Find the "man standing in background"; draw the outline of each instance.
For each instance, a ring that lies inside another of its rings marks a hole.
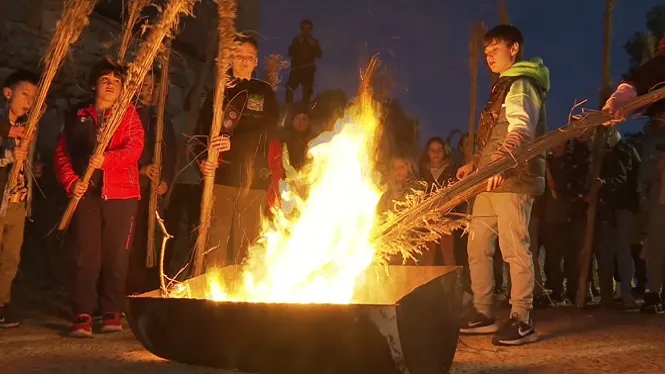
[[[291,69],[288,81],[286,85],[286,95],[285,100],[287,104],[293,104],[294,91],[302,84],[302,103],[307,107],[313,93],[313,87],[316,69],[316,64],[315,60],[322,57],[322,51],[317,39],[312,36],[313,24],[311,20],[305,19],[300,22],[301,34],[293,39],[288,52],[291,59]]]

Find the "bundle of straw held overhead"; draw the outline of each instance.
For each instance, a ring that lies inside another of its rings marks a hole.
[[[161,48],[165,37],[171,37],[178,24],[180,14],[190,15],[194,4],[198,0],[170,0],[162,10],[157,22],[153,25],[146,39],[142,42],[135,59],[129,66],[126,79],[119,96],[113,106],[110,115],[100,127],[97,136],[97,143],[92,155],[102,155],[116,131],[124,116],[125,112],[142,84],[147,72],[151,70],[154,60]],[[70,202],[63,216],[59,226],[59,230],[66,230],[80,198],[73,197]],[[89,166],[81,179],[84,183],[88,183],[95,169]]]
[[[436,192],[426,199],[417,196],[407,199],[406,205],[396,214],[389,216],[382,225],[378,226],[373,235],[373,242],[377,244],[379,251],[386,255],[401,254],[407,259],[414,249],[423,248],[427,243],[438,238],[443,234],[449,233],[451,229],[459,226],[450,214],[457,205],[468,201],[486,189],[487,179],[516,167],[541,154],[556,145],[579,136],[586,131],[591,131],[612,119],[608,113],[600,111],[586,112],[578,119],[537,139],[532,143],[524,145],[509,157],[495,161],[477,171],[468,177]],[[629,113],[665,98],[665,88],[660,88],[626,103],[621,109],[625,113]]]
[[[169,66],[171,49],[170,42],[167,42],[160,59],[161,63],[161,70],[157,114],[157,121],[155,131],[155,135],[153,157],[153,163],[157,169],[157,177],[151,181],[150,197],[148,215],[148,236],[146,262],[146,267],[150,268],[154,267],[156,258],[154,237],[156,225],[157,215],[152,215],[158,211],[158,205],[159,197],[157,193],[157,189],[161,183],[162,159],[163,141],[164,117],[169,84]]]
[[[236,28],[235,30],[236,0],[215,0],[218,11],[218,49],[216,61],[216,72],[213,102],[213,118],[209,135],[210,139],[219,135],[222,127],[224,94],[228,81],[227,72],[231,66],[235,50]],[[201,275],[204,270],[204,259],[207,249],[207,237],[211,222],[215,172],[211,175],[205,176],[203,182],[200,222],[194,255],[194,275]],[[217,149],[209,148],[206,161],[217,166],[219,155]]]
[[[25,129],[24,139],[19,147],[24,151],[28,150],[36,132],[39,121],[45,110],[45,104],[47,95],[54,78],[60,69],[69,50],[71,45],[75,43],[79,37],[81,32],[89,23],[88,17],[93,10],[98,0],[66,0],[63,5],[62,18],[57,22],[55,32],[48,47],[43,59],[44,71],[39,81],[37,97],[29,114]],[[10,174],[9,187],[14,188],[17,182],[19,173],[22,168],[23,161],[17,161]]]
[[[271,54],[267,59],[265,64],[266,80],[270,85],[272,87],[273,91],[277,91],[279,86],[281,82],[280,72],[285,69],[289,66],[289,62],[282,56],[278,54]]]
[[[124,30],[118,55],[118,64],[124,64],[126,56],[126,54],[133,37],[133,30],[140,17],[142,10],[150,4],[150,0],[129,0],[128,5],[128,12],[126,21],[124,26]]]

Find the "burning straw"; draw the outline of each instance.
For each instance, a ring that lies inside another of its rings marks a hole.
[[[128,13],[127,20],[124,26],[124,30],[118,56],[118,64],[124,64],[127,51],[131,42],[134,28],[138,20],[139,20],[142,9],[146,7],[150,4],[150,0],[129,0],[128,5]]]
[[[44,71],[38,86],[38,94],[25,126],[25,137],[20,146],[22,150],[27,151],[37,130],[38,123],[45,110],[45,103],[48,92],[54,78],[62,65],[71,45],[76,42],[81,32],[89,23],[88,17],[93,10],[98,0],[68,0],[64,2],[62,17],[57,23],[54,35],[43,59]],[[19,172],[22,168],[23,161],[17,161],[11,172],[9,180],[11,188],[16,187]]]
[[[231,66],[235,45],[236,32],[235,28],[236,0],[215,0],[218,11],[218,49],[216,61],[216,83],[214,88],[213,109],[213,117],[209,139],[219,135],[222,125],[224,93],[228,78],[227,72]],[[215,175],[213,171],[212,175],[204,177],[200,221],[194,257],[194,276],[203,274],[208,232],[211,224],[213,193]],[[215,166],[218,162],[219,153],[215,148],[208,149],[207,161]]]
[[[170,43],[167,43],[161,57],[161,72],[156,125],[153,162],[157,169],[157,177],[151,181],[149,208],[148,212],[157,212],[159,197],[157,193],[157,189],[161,183],[162,159],[164,116],[166,104],[166,99],[168,94],[169,80]],[[146,261],[146,267],[151,268],[155,266],[155,243],[154,239],[156,219],[149,213],[147,239],[148,237]]]
[[[97,143],[92,155],[102,155],[118,127],[125,113],[136,93],[141,86],[147,72],[151,70],[154,60],[161,48],[164,38],[171,35],[177,24],[181,14],[190,14],[196,0],[171,0],[165,6],[157,23],[153,25],[147,39],[143,41],[137,54],[136,59],[128,68],[128,73],[122,91],[113,106],[109,117],[99,128],[97,136]],[[80,198],[73,197],[70,202],[60,222],[59,230],[66,230]],[[89,166],[81,180],[86,183],[90,180],[94,169]]]
[[[420,197],[416,194],[408,199],[396,214],[389,215],[385,223],[377,228],[372,240],[378,244],[382,255],[402,254],[406,258],[412,256],[413,248],[417,251],[425,247],[426,243],[437,239],[460,225],[450,214],[455,207],[469,200],[485,190],[487,179],[507,171],[545,152],[553,146],[577,137],[586,131],[591,131],[612,119],[608,113],[600,111],[594,111],[585,114],[578,119],[559,129],[553,131],[520,148],[512,157],[495,161],[480,169],[469,177],[433,193],[428,199]],[[625,113],[629,113],[665,98],[665,88],[660,88],[637,98],[629,102],[620,109]]]

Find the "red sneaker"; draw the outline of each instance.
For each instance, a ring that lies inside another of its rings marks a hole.
[[[102,317],[103,321],[103,324],[100,331],[102,333],[113,333],[122,331],[122,326],[121,313],[117,312],[105,312]]]
[[[81,338],[85,338],[92,337],[92,318],[90,314],[77,314],[74,319],[69,336],[74,337]]]

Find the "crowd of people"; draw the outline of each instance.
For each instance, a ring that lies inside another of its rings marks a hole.
[[[92,337],[93,315],[101,316],[101,333],[122,331],[123,295],[157,288],[157,272],[145,268],[147,236],[148,200],[151,182],[158,182],[156,193],[164,198],[160,205],[169,232],[195,238],[201,198],[201,185],[180,182],[178,155],[187,154],[200,177],[215,175],[213,216],[207,242],[210,249],[205,258],[207,266],[241,264],[260,231],[260,216],[280,201],[276,187],[281,179],[292,175],[306,164],[308,142],[315,136],[309,115],[316,60],[322,56],[320,44],[312,35],[313,22],[305,19],[289,50],[293,65],[287,85],[288,124],[279,128],[280,109],[272,86],[254,76],[258,61],[259,44],[251,37],[239,37],[224,101],[223,129],[218,136],[209,137],[214,105],[213,96],[204,91],[201,101],[187,98],[184,111],[200,111],[194,136],[179,139],[170,120],[165,122],[162,165],[155,165],[154,155],[160,73],[157,68],[148,74],[134,104],[130,105],[104,153],[95,154],[98,130],[117,100],[127,75],[124,67],[108,60],[101,61],[90,73],[91,99],[68,111],[55,151],[55,175],[64,192],[81,200],[69,228],[66,245],[71,267],[69,292],[73,317],[70,334],[75,337]],[[486,191],[454,210],[471,216],[469,230],[457,230],[433,243],[411,265],[464,265],[464,289],[473,297],[460,325],[462,333],[494,335],[494,344],[517,345],[538,341],[531,315],[533,307],[577,301],[579,271],[590,272],[588,303],[597,293],[604,307],[656,313],[664,311],[660,290],[663,284],[664,252],[660,226],[665,220],[665,193],[660,180],[665,173],[665,106],[662,102],[650,108],[651,121],[642,144],[625,141],[614,127],[608,127],[599,179],[590,178],[594,131],[589,131],[487,181]],[[388,210],[416,189],[430,193],[473,175],[475,171],[512,155],[519,147],[546,133],[546,96],[550,89],[549,71],[541,59],[523,60],[524,36],[515,26],[499,25],[484,36],[485,53],[489,69],[499,75],[481,116],[475,140],[464,134],[453,148],[441,136],[428,139],[418,161],[394,154],[387,175],[387,189],[378,210]],[[33,180],[40,177],[42,167],[33,159],[34,149],[23,150],[24,122],[37,94],[38,76],[20,70],[7,78],[2,92],[6,102],[0,123],[0,185],[4,191],[0,214],[0,327],[16,327],[20,322],[11,308],[11,285],[18,269],[26,216],[30,214]],[[656,56],[622,83],[606,104],[615,124],[625,118],[620,105],[665,79],[665,40]],[[579,258],[584,243],[588,205],[597,201],[597,219],[593,257],[597,265],[581,270]],[[511,308],[510,319],[499,325],[494,318],[495,296],[506,293]],[[190,259],[191,252],[177,258],[171,241],[167,249],[170,276]],[[15,184],[7,180],[16,161],[24,161]],[[209,163],[206,155],[212,148],[220,152],[219,164]],[[302,84],[303,102],[293,104],[293,91]],[[88,183],[82,178],[89,166],[95,169]],[[636,299],[644,296],[644,303],[638,306]]]

